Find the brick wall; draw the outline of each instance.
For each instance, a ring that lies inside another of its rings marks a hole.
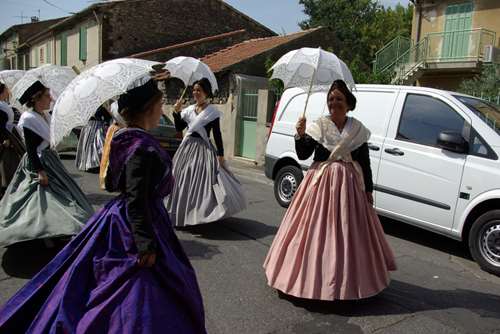
[[[171,45],[229,32],[241,29],[245,29],[247,33],[246,39],[251,38],[271,36],[275,34],[268,29],[229,7],[223,1],[217,0],[130,0],[125,2],[117,2],[104,9],[103,44],[103,60],[108,60]],[[211,45],[209,49],[198,50],[197,53],[212,52],[218,45]],[[222,48],[226,46],[223,42]]]

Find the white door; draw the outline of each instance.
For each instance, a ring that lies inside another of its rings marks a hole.
[[[399,91],[392,89],[365,89],[359,88],[354,93],[357,100],[356,107],[354,111],[349,112],[349,116],[356,118],[360,121],[370,130],[371,134],[368,144],[370,152],[370,158],[373,182],[378,178],[379,166],[383,144],[387,134],[389,124]],[[375,201],[377,201],[375,192]]]
[[[423,95],[416,92],[409,92],[404,94],[400,94],[396,108],[402,109],[401,114],[391,120],[388,136],[384,143],[376,186],[377,194],[377,208],[381,213],[426,227],[439,230],[445,232],[451,229],[453,222],[453,217],[459,195],[461,179],[465,163],[466,155],[455,153],[438,148],[436,144],[440,131],[449,130],[460,133],[467,139],[466,133],[470,128],[470,119],[460,111],[455,110],[449,102],[437,95]]]

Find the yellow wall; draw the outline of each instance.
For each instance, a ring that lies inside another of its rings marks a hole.
[[[40,41],[33,45],[30,49],[30,67],[34,68],[46,64],[54,64],[54,46],[53,48],[54,39],[51,37]],[[43,60],[40,56],[43,51]],[[38,54],[36,53],[38,49]]]
[[[472,21],[472,29],[483,28],[496,32],[496,47],[500,46],[499,40],[500,38],[500,0],[473,0],[474,10]],[[422,12],[420,38],[425,37],[428,33],[439,32],[443,32],[445,27],[445,14],[447,6],[451,4],[455,4],[467,2],[466,0],[443,0],[439,1],[435,0],[428,0],[422,7]],[[417,28],[417,10],[415,7],[412,31],[412,39],[416,42]]]
[[[484,28],[496,32],[496,46],[500,48],[500,0],[483,0],[479,1],[474,1],[474,10],[475,10],[472,24],[474,28]]]
[[[99,31],[99,27],[95,21],[89,20],[91,21],[85,21],[74,27],[65,31],[67,35],[67,66],[75,66],[81,70],[95,65],[99,63],[100,57],[99,52],[100,46]],[[46,48],[50,45],[51,51],[50,63],[54,64],[61,65],[61,50],[60,33],[58,33],[56,37],[48,37],[39,41],[30,48],[30,58],[32,67],[36,67],[50,62],[46,58],[47,51]],[[82,62],[79,58],[79,32],[81,26],[87,26],[87,60]],[[44,49],[44,63],[36,59],[36,49]]]
[[[18,45],[18,37],[17,33],[12,33],[5,41],[1,43],[0,47],[1,47],[0,53],[4,58],[5,56],[5,61],[9,64],[8,69],[15,69],[17,66],[17,56],[15,51],[13,51]],[[4,49],[8,49],[7,50],[4,54]],[[1,64],[0,64],[1,67],[3,65]]]
[[[99,53],[98,55],[99,44],[98,25],[94,22],[86,22],[82,24],[69,31],[68,32],[68,38],[67,43],[68,47],[67,56],[67,60],[68,66],[75,66],[81,70],[88,67],[91,67],[99,63]],[[87,26],[87,60],[84,62],[79,59],[79,32],[81,26]]]

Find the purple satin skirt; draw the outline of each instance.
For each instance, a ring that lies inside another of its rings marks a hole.
[[[140,268],[137,264],[137,251],[126,213],[126,201],[122,195],[110,202],[90,219],[84,228],[50,263],[7,302],[0,312],[0,333],[7,333],[205,333],[203,303],[194,271],[174,232],[161,198],[157,198],[153,204],[153,227],[156,235],[158,247],[156,264],[151,268]]]

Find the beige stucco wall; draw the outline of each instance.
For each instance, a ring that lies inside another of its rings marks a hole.
[[[54,64],[54,38],[50,37],[43,40],[39,41],[31,46],[30,51],[30,67],[34,68],[35,67],[41,66],[45,64]],[[39,56],[43,51],[43,59]]]
[[[99,25],[94,21],[88,21],[82,23],[70,30],[66,30],[67,36],[67,66],[75,66],[79,69],[82,70],[86,68],[91,67],[99,63]],[[79,58],[79,32],[81,26],[87,26],[87,57],[86,61],[81,61]],[[56,48],[59,57],[58,64],[60,64],[60,40]]]
[[[499,46],[500,30],[500,0],[473,0],[474,10],[472,21],[472,29],[483,28],[496,32],[496,46]],[[423,5],[421,23],[421,38],[425,37],[427,34],[435,32],[443,32],[445,27],[446,9],[450,4],[462,3],[467,1],[453,0],[445,0],[435,1],[426,1],[426,5]],[[412,31],[412,38],[415,42],[417,34],[417,10],[415,7],[414,12]]]
[[[18,45],[18,36],[16,33],[12,33],[6,40],[1,43],[0,48],[0,54],[4,60],[8,63],[8,67],[4,69],[13,69],[17,68],[17,56],[14,50]],[[1,67],[4,64],[0,64]],[[4,50],[6,50],[5,54]]]
[[[474,8],[475,12],[473,18],[473,23],[472,21],[473,28],[484,28],[496,32],[496,40],[495,42],[497,47],[500,47],[500,0],[482,0],[480,1],[475,1]]]
[[[67,38],[67,66],[75,66],[81,70],[98,64],[100,60],[100,49],[99,26],[95,21],[90,20],[81,23],[71,29],[66,30]],[[36,42],[30,49],[30,55],[31,67],[35,67],[49,63],[61,65],[61,48],[60,33],[58,33],[56,37],[50,36]],[[79,32],[81,26],[87,26],[87,60],[82,62],[79,58]],[[39,55],[42,48],[44,53],[44,60],[40,61]],[[50,59],[46,58],[48,46],[50,49]],[[37,49],[38,51],[38,60],[37,57]]]

